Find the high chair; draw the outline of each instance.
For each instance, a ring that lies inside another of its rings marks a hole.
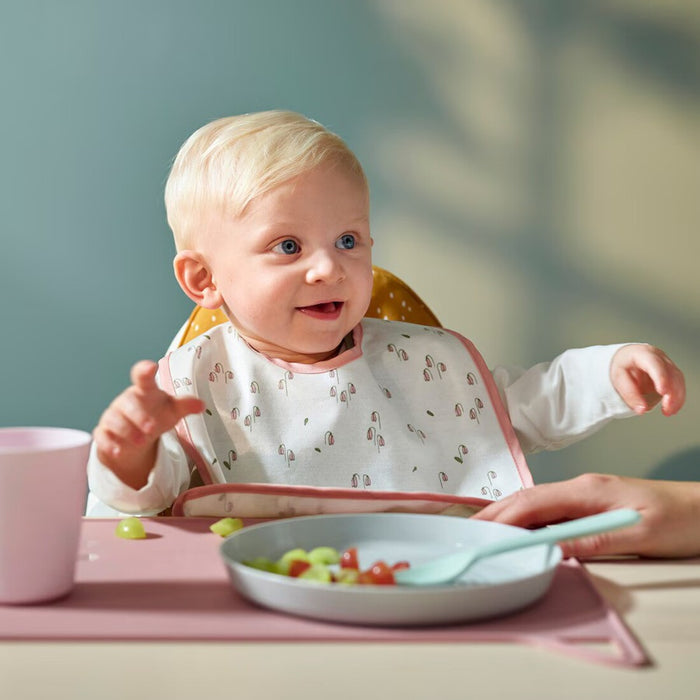
[[[407,322],[429,326],[441,327],[439,320],[414,291],[402,280],[383,268],[373,266],[374,280],[371,301],[366,316],[376,318]],[[179,337],[179,345],[183,345],[203,333],[227,320],[221,309],[211,310],[196,306],[183,328]]]

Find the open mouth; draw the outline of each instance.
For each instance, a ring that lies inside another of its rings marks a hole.
[[[328,301],[313,305],[300,307],[297,307],[299,311],[309,316],[320,319],[333,320],[338,318],[345,302],[337,301]]]

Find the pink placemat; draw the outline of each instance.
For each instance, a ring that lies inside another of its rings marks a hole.
[[[68,597],[50,604],[29,606],[0,606],[0,638],[8,640],[202,640],[297,642],[516,642],[533,644],[601,662],[627,666],[643,666],[650,660],[618,614],[599,595],[582,565],[570,560],[560,565],[548,593],[537,604],[508,617],[451,626],[399,628],[352,626],[308,620],[266,610],[245,601],[232,588],[218,550],[222,540],[208,530],[212,518],[145,518],[147,540],[123,540],[114,535],[116,520],[84,519],[76,587]]]

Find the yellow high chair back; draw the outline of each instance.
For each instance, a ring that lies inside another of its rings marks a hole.
[[[374,281],[371,301],[366,316],[376,318],[413,323],[437,327],[441,327],[439,320],[414,291],[402,280],[386,270],[373,266]],[[188,319],[180,340],[180,346],[216,326],[227,320],[222,310],[212,310],[196,306]]]

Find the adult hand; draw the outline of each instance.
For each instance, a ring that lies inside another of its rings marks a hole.
[[[540,485],[525,489],[487,506],[473,517],[480,520],[489,520],[529,528],[542,526],[620,508],[633,508],[643,516],[641,522],[635,526],[560,544],[565,556],[585,557],[620,554],[635,554],[651,557],[688,557],[700,555],[700,482],[660,481],[601,474],[586,474],[570,480]]]

